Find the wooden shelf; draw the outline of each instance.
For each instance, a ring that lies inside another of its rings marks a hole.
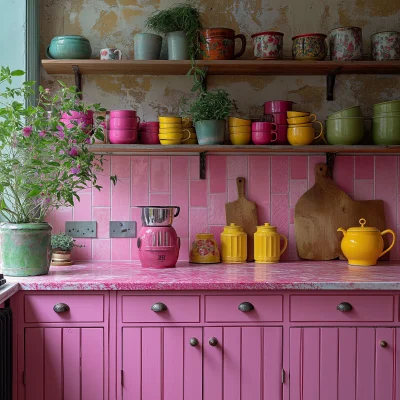
[[[400,74],[400,61],[386,61],[382,62],[372,61],[356,61],[352,62],[330,61],[305,61],[283,60],[239,60],[217,61],[197,61],[198,67],[208,67],[207,75],[308,75],[351,74]],[[73,66],[78,66],[80,74],[144,75],[186,75],[192,66],[190,60],[180,61],[156,60],[145,61],[129,60],[91,60],[42,60],[42,65],[48,74],[75,74]]]

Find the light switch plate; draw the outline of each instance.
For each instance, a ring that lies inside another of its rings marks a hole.
[[[77,238],[97,238],[97,221],[65,221],[65,232],[72,237]]]
[[[110,221],[110,227],[109,234],[110,238],[136,238],[136,233],[137,229],[135,221]]]

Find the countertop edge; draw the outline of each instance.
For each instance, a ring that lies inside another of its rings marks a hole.
[[[7,300],[11,297],[16,293],[17,293],[20,288],[18,283],[11,282],[13,283],[7,283],[1,286],[0,289],[0,304],[4,303]]]

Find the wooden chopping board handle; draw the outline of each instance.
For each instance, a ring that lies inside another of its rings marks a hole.
[[[244,197],[245,185],[245,178],[241,177],[238,177],[237,180],[237,184],[238,196],[239,198]]]
[[[320,163],[318,164],[316,164],[314,168],[315,177],[315,181],[320,183],[321,180],[325,180],[327,177],[327,173],[328,169],[326,164]]]

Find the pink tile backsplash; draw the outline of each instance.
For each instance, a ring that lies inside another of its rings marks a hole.
[[[106,173],[118,174],[119,182],[112,188],[106,175],[99,176],[99,181],[103,189],[100,193],[94,189],[81,193],[82,202],[73,208],[61,208],[52,212],[48,219],[56,233],[65,230],[65,221],[97,220],[98,235],[97,239],[77,239],[77,244],[85,244],[83,248],[74,249],[74,258],[78,260],[138,260],[137,239],[109,239],[109,220],[135,220],[139,231],[141,227],[140,212],[134,205],[179,205],[182,212],[173,223],[181,239],[180,260],[187,260],[191,243],[199,232],[212,232],[218,241],[225,224],[225,203],[237,199],[236,177],[242,176],[246,178],[246,197],[258,205],[259,223],[270,222],[278,227],[278,232],[288,237],[289,244],[282,260],[297,260],[297,254],[294,233],[294,207],[299,197],[314,184],[314,164],[325,161],[324,155],[306,156],[239,156],[208,156],[207,162],[206,180],[199,180],[199,156],[110,156],[105,163]],[[400,190],[399,178],[400,164],[398,156],[338,156],[335,163],[334,178],[336,183],[356,200],[384,199],[388,227],[400,233],[400,198],[397,194]],[[400,259],[400,245],[391,252],[391,259]]]

